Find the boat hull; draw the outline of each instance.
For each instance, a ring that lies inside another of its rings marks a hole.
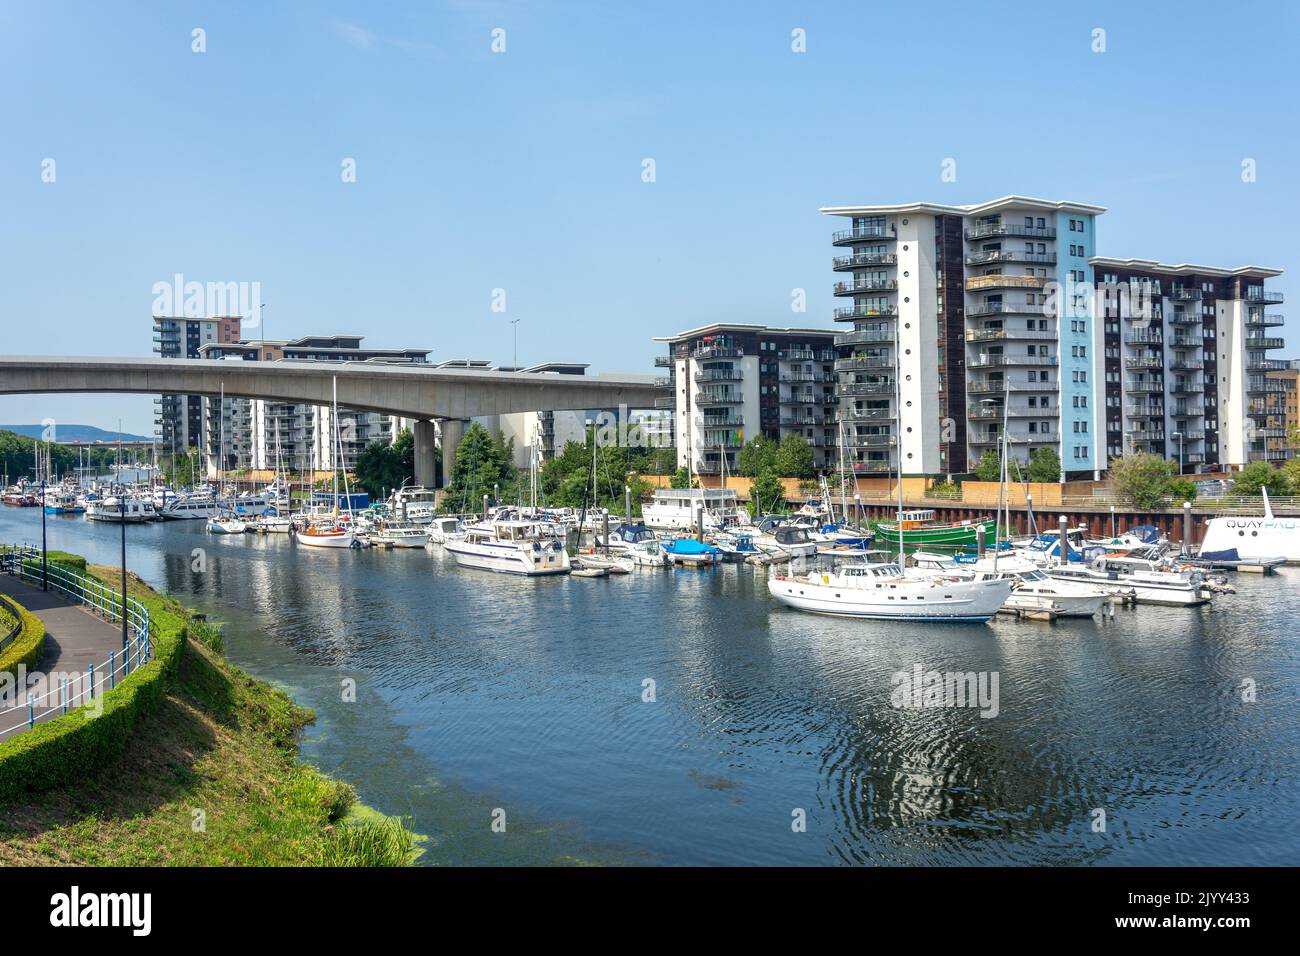
[[[771,577],[768,581],[769,594],[782,604],[804,611],[832,616],[867,619],[961,623],[983,623],[992,618],[1005,603],[1011,589],[1011,581],[956,582],[944,587],[929,588],[923,608],[920,601],[903,600],[896,591],[891,599],[886,589],[853,588],[834,584],[816,584],[791,578]]]
[[[296,536],[297,542],[301,545],[313,548],[321,548],[346,549],[351,548],[354,540],[354,535],[350,531],[335,535],[313,535],[302,533]]]
[[[446,541],[443,549],[452,554],[459,566],[472,569],[524,576],[542,576],[566,574],[571,570],[567,553],[561,550],[547,549],[540,552],[493,544],[479,544],[462,541]]]
[[[903,539],[908,548],[954,548],[975,546],[978,542],[978,528],[984,527],[986,540],[991,543],[994,539],[995,523],[992,518],[982,522],[973,521],[968,524],[908,529],[903,532]],[[875,525],[874,546],[897,545],[899,541],[897,526],[881,522]]]

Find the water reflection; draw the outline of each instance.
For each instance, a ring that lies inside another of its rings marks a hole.
[[[130,528],[132,565],[146,577],[226,620],[228,653],[253,672],[292,686],[321,717],[304,754],[359,783],[363,797],[438,835],[434,861],[549,862],[571,858],[672,863],[1137,864],[1297,862],[1297,651],[1290,635],[1299,605],[1297,568],[1277,578],[1240,577],[1239,592],[1200,610],[1146,608],[1119,614],[1113,623],[997,621],[988,626],[853,622],[805,615],[772,604],[761,568],[644,572],[616,579],[522,579],[462,570],[435,551],[301,552],[284,536],[207,536],[198,524]],[[917,665],[940,671],[998,673],[999,716],[984,720],[975,708],[901,709],[889,705],[893,674]],[[104,561],[115,560],[117,528],[68,519],[52,523],[51,544]],[[39,516],[0,510],[0,540],[39,538]],[[496,806],[520,821],[518,835],[494,840],[486,821]],[[339,700],[342,676],[358,679],[359,704]],[[1259,702],[1244,705],[1238,687],[1248,676],[1259,684]],[[205,549],[207,571],[192,571],[192,549]],[[792,813],[806,810],[807,832],[792,830]],[[1106,832],[1091,829],[1098,809],[1106,812]],[[655,703],[642,702],[646,680],[654,681]]]

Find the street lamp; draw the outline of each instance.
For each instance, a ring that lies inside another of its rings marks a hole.
[[[517,370],[518,366],[517,353],[517,329],[520,319],[516,318],[511,320],[513,336],[513,367]]]
[[[1180,431],[1174,431],[1170,435],[1179,441],[1179,476],[1183,474],[1184,445],[1183,440],[1185,435]]]

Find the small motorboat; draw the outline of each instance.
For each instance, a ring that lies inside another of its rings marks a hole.
[[[213,534],[244,534],[248,529],[248,523],[232,515],[224,514],[209,518],[206,525],[207,532]]]
[[[698,567],[716,566],[722,559],[722,551],[717,547],[689,538],[679,538],[661,542],[661,547],[671,564]]]
[[[606,577],[610,573],[606,568],[585,567],[580,567],[575,569],[571,570],[571,576],[577,577],[590,578]]]

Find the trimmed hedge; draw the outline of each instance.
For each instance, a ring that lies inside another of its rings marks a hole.
[[[45,629],[43,622],[16,601],[9,600],[13,603],[5,605],[10,611],[16,606],[21,617],[22,629],[15,639],[0,655],[0,673],[16,673],[20,666],[25,666],[28,671],[34,670],[42,657],[44,649]]]
[[[140,599],[149,607],[154,629],[153,644],[154,658],[120,681],[115,688],[104,693],[102,714],[93,718],[82,708],[39,724],[0,743],[0,800],[9,800],[24,793],[59,787],[106,765],[121,754],[137,721],[156,710],[168,686],[174,680],[187,636],[184,609],[152,592]]]

